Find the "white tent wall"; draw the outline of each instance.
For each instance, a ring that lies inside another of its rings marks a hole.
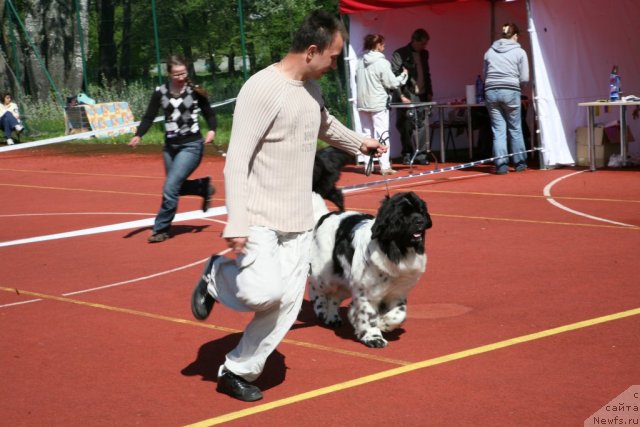
[[[578,103],[608,98],[608,77],[613,65],[618,64],[622,78],[623,95],[640,95],[640,0],[613,0],[605,4],[599,0],[530,0],[533,38],[537,39],[539,49],[534,45],[534,65],[540,118],[541,138],[546,165],[570,164],[574,162],[576,150],[575,128],[587,125],[587,108],[577,107]],[[604,124],[619,119],[619,109],[615,107],[606,112],[602,107],[595,123]],[[640,138],[640,120],[632,120],[627,116],[627,122],[635,138]],[[640,142],[629,143],[629,155],[636,156],[640,155]],[[556,121],[555,110],[560,120]]]
[[[640,0],[614,0],[605,3],[600,0],[530,0],[532,23],[536,30],[531,36],[527,31],[528,22],[525,0],[507,2],[495,1],[495,25],[498,30],[504,22],[516,22],[521,28],[520,42],[529,55],[532,80],[536,77],[537,89],[540,100],[540,142],[546,151],[543,157],[546,166],[572,164],[575,160],[575,128],[586,125],[587,111],[577,106],[578,102],[605,99],[608,95],[608,76],[614,63],[620,67],[624,94],[640,95],[640,38],[637,26],[640,21]],[[386,40],[385,54],[389,60],[394,50],[407,44],[414,29],[425,28],[432,37],[427,47],[430,53],[430,66],[435,102],[446,102],[465,96],[465,86],[474,83],[477,74],[482,71],[483,57],[491,42],[491,1],[469,1],[349,14],[350,42],[348,61],[350,65],[352,94],[356,94],[354,77],[357,55],[361,55],[364,35],[371,33],[382,33]],[[400,149],[399,136],[395,128],[395,118],[393,113],[390,122],[392,156],[398,156]],[[619,117],[617,107],[597,117],[597,123],[607,123]],[[628,119],[634,138],[640,139],[640,120]],[[640,142],[629,144],[629,153],[636,156],[640,151]],[[353,98],[354,128],[359,131],[355,102]],[[455,141],[458,148],[465,147],[466,138],[462,136]],[[527,118],[533,130],[533,112]],[[531,86],[523,88],[526,95],[531,95]],[[438,145],[435,140],[432,144],[436,149]]]

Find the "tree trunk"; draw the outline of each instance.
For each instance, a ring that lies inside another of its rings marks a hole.
[[[24,34],[20,33],[21,45],[29,45],[22,50],[25,54],[23,66],[26,92],[41,100],[47,100],[50,87],[44,68],[44,61],[47,43],[42,9],[38,8],[40,2],[36,0],[30,0],[26,3],[28,5],[23,16],[24,24],[28,37]],[[49,9],[56,9],[57,4],[52,4]],[[33,43],[28,43],[30,38]]]
[[[232,49],[228,55],[228,68],[227,72],[229,76],[233,77],[235,74],[235,53]]]
[[[131,68],[131,0],[123,0],[123,14],[122,23],[123,27],[122,34],[122,40],[120,54],[119,77],[125,80],[130,79],[133,74]]]
[[[9,70],[20,69],[20,80],[19,84],[25,93],[41,100],[49,100],[53,91],[56,101],[62,101],[63,91],[77,92],[82,86],[82,59],[75,4],[78,4],[81,24],[85,45],[88,38],[88,0],[50,0],[45,3],[41,0],[25,0],[17,12],[21,25],[16,22],[17,63],[13,64]],[[9,46],[2,46],[4,60],[10,52]],[[4,12],[14,12],[5,8]],[[4,66],[6,61],[0,61]]]
[[[99,5],[99,30],[98,43],[100,68],[100,74],[109,81],[116,78],[116,71],[117,57],[116,46],[114,38],[115,28],[115,0],[100,0]]]
[[[89,88],[84,87],[83,75],[86,73],[86,63],[89,52],[88,44],[89,36],[89,24],[88,1],[90,0],[74,0],[74,4],[77,1],[78,10],[74,9],[74,14],[79,14],[73,16],[74,30],[71,35],[73,48],[73,54],[69,61],[69,66],[67,66],[69,76],[64,85],[67,89],[71,87],[73,94],[83,88],[88,92]]]
[[[256,62],[257,60],[256,55],[255,48],[254,44],[251,42],[246,44],[247,50],[247,55],[249,63],[248,65],[249,67],[249,75],[253,75],[256,71],[256,66],[257,66]]]
[[[189,32],[189,19],[187,15],[183,14],[181,16],[181,24],[182,34],[179,40],[183,53],[183,55],[188,64],[188,71],[191,76],[196,76],[195,71],[194,57],[193,52],[190,41],[188,36]]]

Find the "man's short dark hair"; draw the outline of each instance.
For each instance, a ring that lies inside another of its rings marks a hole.
[[[416,41],[419,42],[427,40],[427,42],[430,38],[428,32],[424,29],[420,28],[415,30],[412,35],[412,41]]]
[[[316,45],[321,54],[329,46],[339,32],[342,36],[343,40],[347,41],[347,32],[342,22],[334,15],[322,10],[315,10],[306,16],[293,38],[292,46],[289,52],[297,53],[302,52],[307,49],[310,45]]]

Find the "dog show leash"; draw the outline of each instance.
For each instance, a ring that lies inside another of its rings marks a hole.
[[[540,147],[535,147],[532,149],[518,152],[489,158],[472,162],[446,167],[409,175],[390,178],[364,183],[347,186],[341,188],[343,192],[347,192],[365,188],[372,187],[383,184],[387,187],[387,192],[389,192],[388,187],[388,183],[391,181],[399,181],[407,179],[436,174],[467,168],[482,164],[493,162],[498,159],[505,158],[527,153],[538,151],[546,151]],[[368,169],[373,169],[372,162],[373,157],[372,155],[366,168]],[[369,170],[369,174],[365,169],[365,175],[370,176],[368,175],[372,172]]]

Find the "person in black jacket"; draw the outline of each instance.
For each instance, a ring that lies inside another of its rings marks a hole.
[[[413,32],[410,43],[396,50],[393,54],[391,61],[392,70],[396,76],[403,72],[403,67],[409,71],[409,77],[406,83],[399,90],[395,100],[406,103],[415,102],[430,102],[433,98],[433,94],[429,64],[429,53],[426,47],[430,38],[426,30],[420,28]],[[398,109],[396,116],[396,126],[401,136],[403,161],[404,165],[409,163],[414,150],[412,135],[415,130],[412,115],[415,111],[411,109]],[[423,126],[426,112],[422,107],[418,112],[418,123]],[[422,154],[416,157],[416,163],[428,164],[427,156]],[[424,141],[428,134],[424,126],[420,131],[419,141]]]
[[[162,203],[154,223],[152,235],[147,240],[151,243],[161,242],[169,238],[169,229],[177,211],[179,195],[197,195],[203,198],[202,210],[206,212],[215,189],[210,183],[210,176],[191,180],[187,179],[199,165],[203,157],[204,145],[213,142],[217,125],[216,116],[207,99],[208,95],[204,89],[193,84],[188,76],[186,60],[173,54],[167,61],[167,70],[170,77],[168,82],[155,88],[146,112],[143,117],[135,135],[127,145],[135,147],[151,126],[160,108],[164,109],[165,123],[165,133],[163,153],[166,177],[163,189]],[[200,110],[210,128],[204,139],[200,131],[198,120]]]

